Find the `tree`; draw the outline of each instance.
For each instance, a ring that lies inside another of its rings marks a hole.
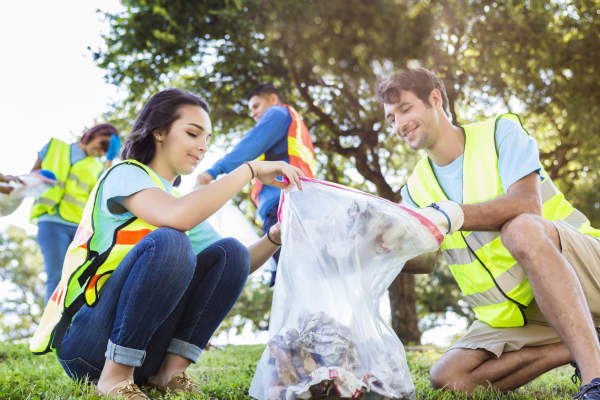
[[[245,94],[258,83],[269,81],[280,87],[286,101],[300,110],[314,138],[320,177],[362,189],[393,201],[400,201],[399,189],[419,155],[405,150],[397,138],[387,134],[380,105],[374,101],[373,86],[379,77],[416,62],[437,71],[446,82],[453,119],[460,123],[516,105],[524,107],[527,124],[540,142],[545,168],[568,193],[583,192],[574,203],[598,220],[598,203],[590,203],[599,159],[597,147],[581,126],[597,130],[599,114],[587,111],[598,107],[598,80],[594,74],[599,60],[597,5],[592,1],[557,0],[548,2],[461,0],[418,2],[407,0],[339,0],[319,1],[247,0],[187,2],[183,0],[126,0],[124,13],[109,16],[112,30],[105,38],[107,48],[94,54],[111,82],[129,88],[129,99],[115,109],[120,117],[127,117],[151,93],[168,86],[183,87],[205,96],[211,105],[215,132],[233,142],[252,124],[246,115]],[[395,311],[394,328],[402,340],[419,342],[414,278],[400,275],[392,285],[389,298]],[[463,310],[451,289],[438,305],[419,308]],[[447,282],[442,273],[436,272],[437,282]]]
[[[317,156],[320,167],[319,177],[367,190],[394,201],[400,200],[398,183],[406,172],[406,160],[415,157],[401,150],[393,153],[388,150],[399,145],[398,139],[386,135],[382,122],[382,110],[372,97],[372,85],[377,79],[372,67],[378,60],[384,66],[387,54],[398,54],[394,63],[401,64],[419,56],[418,37],[427,32],[432,19],[419,8],[382,0],[369,4],[359,1],[336,0],[327,2],[287,2],[271,1],[205,2],[192,4],[181,1],[126,1],[127,11],[120,15],[111,15],[112,33],[106,37],[107,50],[96,53],[100,66],[106,68],[110,81],[127,86],[130,91],[129,104],[137,104],[151,92],[168,85],[182,86],[204,95],[212,106],[216,132],[242,131],[250,126],[243,102],[246,93],[259,82],[271,81],[281,88],[285,99],[300,110],[316,141]],[[413,298],[414,278],[409,276],[399,278],[403,292],[393,291],[392,297],[404,299],[396,302],[403,316],[413,315],[414,323],[399,333],[405,340],[420,341]],[[412,15],[401,22],[395,17],[398,12]],[[406,37],[405,41],[389,40],[390,37]],[[322,31],[331,32],[331,36],[323,36]]]
[[[0,233],[0,277],[3,282],[3,299],[0,303],[0,327],[3,337],[8,340],[21,340],[31,336],[41,317],[44,305],[45,286],[42,273],[44,269],[42,256],[34,237],[27,235],[23,229],[10,225],[6,230]]]

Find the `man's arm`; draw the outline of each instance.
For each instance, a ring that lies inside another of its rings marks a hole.
[[[274,106],[267,110],[256,125],[250,130],[234,148],[234,149],[214,164],[214,166],[206,171],[213,179],[223,173],[228,173],[240,166],[243,162],[254,160],[274,146],[287,134],[287,130],[291,121],[291,117],[286,110],[278,106]]]
[[[461,207],[464,213],[464,223],[461,230],[468,231],[500,230],[503,225],[508,221],[521,214],[528,213],[530,214],[541,215],[542,206],[540,184],[540,175],[536,172],[532,172],[514,183],[509,188],[507,192],[503,195],[485,202],[473,204],[462,204]]]
[[[408,274],[428,274],[433,272],[434,270],[437,258],[440,254],[440,250],[428,253],[422,254],[407,261],[401,272]]]

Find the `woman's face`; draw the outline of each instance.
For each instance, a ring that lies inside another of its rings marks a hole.
[[[159,134],[155,134],[156,146],[157,151],[156,156],[162,157],[172,171],[177,175],[184,175],[192,173],[203,158],[208,148],[208,142],[212,133],[212,128],[210,119],[207,112],[199,106],[193,105],[183,105],[178,108],[179,118],[173,122],[167,135]]]
[[[83,145],[85,153],[89,156],[100,157],[106,154],[110,140],[110,136],[102,135],[97,135],[87,143]]]

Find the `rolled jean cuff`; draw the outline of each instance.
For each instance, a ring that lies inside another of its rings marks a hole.
[[[167,349],[167,352],[178,355],[190,360],[194,363],[196,363],[202,351],[201,348],[188,342],[179,339],[173,338],[170,343]]]
[[[138,367],[142,365],[146,356],[146,351],[144,350],[135,349],[121,346],[115,344],[109,339],[106,350],[105,357],[117,363],[130,366]]]

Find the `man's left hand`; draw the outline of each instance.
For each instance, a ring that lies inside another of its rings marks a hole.
[[[269,237],[274,241],[278,243],[281,243],[281,228],[280,223],[276,223],[276,224],[272,226],[269,230]]]
[[[198,174],[196,181],[195,188],[199,188],[199,187],[207,185],[212,182],[213,178],[212,177],[209,173],[205,172]]]

